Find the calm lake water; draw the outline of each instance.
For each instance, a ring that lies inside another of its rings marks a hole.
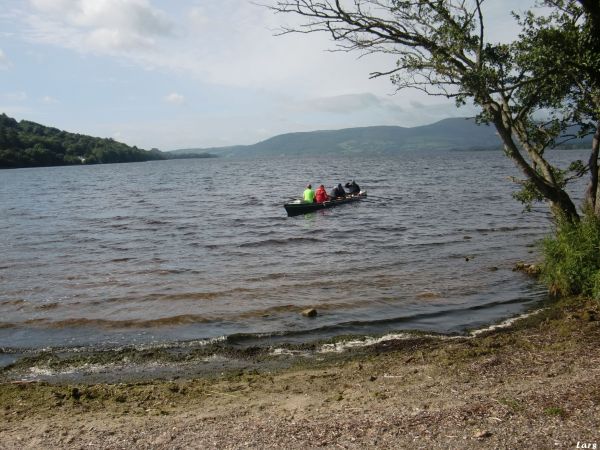
[[[510,195],[515,186],[506,179],[517,172],[501,152],[416,153],[383,158],[240,160],[208,159],[93,166],[44,168],[0,171],[0,286],[0,347],[4,353],[46,347],[145,345],[202,340],[227,336],[232,342],[251,339],[300,341],[347,333],[375,333],[411,329],[453,333],[492,322],[520,312],[544,298],[544,289],[511,267],[518,261],[536,259],[536,241],[550,230],[545,207],[527,215]],[[288,197],[299,196],[307,182],[331,185],[354,178],[372,196],[365,201],[304,216],[288,218],[282,205]],[[314,320],[302,317],[298,311],[313,306],[320,312]],[[568,161],[575,153],[563,152],[556,157]]]

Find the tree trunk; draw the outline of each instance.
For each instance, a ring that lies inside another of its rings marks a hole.
[[[592,142],[592,149],[589,160],[590,180],[587,191],[584,205],[598,217],[600,217],[600,187],[599,183],[600,169],[598,165],[598,160],[600,149],[600,122],[598,120]]]
[[[572,222],[578,222],[579,216],[577,209],[569,196],[564,190],[548,181],[533,168],[522,155],[514,140],[508,121],[504,121],[501,112],[490,104],[486,109],[492,113],[493,122],[504,145],[507,155],[512,159],[525,175],[535,186],[539,191],[550,203],[551,211],[556,220],[562,218]]]

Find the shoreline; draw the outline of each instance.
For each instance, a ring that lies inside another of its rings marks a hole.
[[[465,326],[458,330],[434,331],[418,327],[400,328],[407,318],[386,319],[379,322],[396,326],[381,327],[380,331],[368,332],[373,323],[367,323],[364,332],[349,322],[340,325],[348,331],[330,335],[315,331],[312,338],[298,339],[295,334],[312,335],[311,330],[290,334],[278,332],[250,334],[244,333],[227,336],[180,341],[102,346],[98,347],[85,345],[36,348],[0,348],[0,383],[13,381],[63,383],[104,383],[146,381],[157,378],[207,376],[229,370],[252,370],[261,371],[285,369],[294,366],[296,358],[316,358],[332,353],[369,351],[368,347],[374,346],[382,342],[401,340],[412,341],[424,338],[439,339],[473,337],[486,331],[509,327],[516,321],[538,313],[552,300],[545,295],[543,299],[492,303],[490,308],[520,306],[521,312],[498,318],[475,328]],[[473,324],[482,322],[471,318]],[[518,265],[513,271],[522,269]],[[506,309],[505,314],[512,310]],[[431,313],[437,316],[439,312]]]
[[[408,343],[425,340],[469,339],[494,330],[510,327],[513,323],[543,312],[549,300],[545,299],[517,315],[474,329],[466,328],[460,332],[448,333],[414,329],[402,329],[397,331],[368,334],[346,334],[297,342],[286,341],[286,335],[258,336],[248,335],[242,340],[235,334],[232,339],[225,336],[217,338],[155,344],[125,345],[117,347],[96,348],[92,347],[52,347],[8,352],[1,355],[8,362],[0,366],[0,382],[46,382],[54,384],[75,383],[85,384],[150,381],[156,379],[207,377],[223,372],[249,370],[261,372],[282,370],[295,366],[298,359],[310,360],[329,358],[334,354],[341,359],[351,358],[361,353],[369,353],[371,349],[388,342],[404,341]]]
[[[442,339],[425,335],[404,339],[381,339],[370,346],[320,354],[311,358],[294,355],[289,366],[237,367],[210,375],[193,373],[194,362],[167,377],[106,383],[55,383],[8,380],[5,376],[0,388],[0,448],[80,448],[87,445],[97,448],[266,448],[403,448],[407,447],[448,448],[574,448],[578,442],[598,442],[600,425],[600,348],[600,309],[597,302],[579,298],[562,299],[531,315],[469,335]],[[263,363],[283,356],[265,356]]]

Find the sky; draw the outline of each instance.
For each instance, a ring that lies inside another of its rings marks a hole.
[[[248,0],[0,0],[0,111],[19,120],[29,120],[73,132],[114,139],[146,149],[202,148],[255,143],[281,133],[380,125],[420,126],[449,117],[471,116],[475,111],[468,106],[457,110],[452,100],[427,96],[417,91],[396,91],[388,78],[369,79],[369,72],[391,68],[395,61],[391,55],[368,55],[330,51],[336,47],[326,34],[276,36],[277,30],[297,20],[293,16],[277,14]],[[488,0],[484,4],[488,36],[494,41],[509,41],[519,32],[509,11],[520,11],[533,4],[533,0]]]

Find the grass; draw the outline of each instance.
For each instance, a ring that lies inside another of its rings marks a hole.
[[[578,222],[558,221],[555,235],[544,239],[542,244],[544,259],[541,274],[541,278],[549,287],[551,293],[558,296],[579,295],[588,296],[596,300],[600,300],[600,219],[589,212]]]
[[[549,407],[544,409],[544,413],[549,416],[553,416],[562,418],[566,417],[566,412],[563,408],[557,407]]]
[[[515,399],[511,398],[503,398],[499,400],[499,403],[510,408],[513,412],[520,412],[524,410],[524,407],[521,402]]]

